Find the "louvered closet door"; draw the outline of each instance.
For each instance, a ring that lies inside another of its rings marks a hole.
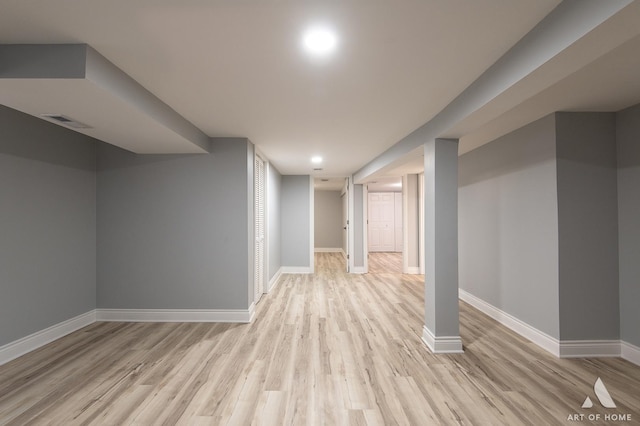
[[[254,287],[255,291],[255,295],[254,299],[256,303],[259,301],[264,291],[265,261],[265,168],[265,163],[260,157],[256,155],[255,160],[255,282]]]

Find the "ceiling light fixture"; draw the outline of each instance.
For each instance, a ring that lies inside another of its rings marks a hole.
[[[311,158],[311,162],[314,164],[318,164],[322,163],[323,160],[322,157],[318,156],[315,156]]]
[[[302,41],[304,49],[310,54],[316,57],[324,57],[332,53],[336,49],[338,42],[335,32],[326,26],[314,26],[305,31]]]

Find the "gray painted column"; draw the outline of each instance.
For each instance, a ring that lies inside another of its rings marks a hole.
[[[360,184],[352,184],[353,200],[353,214],[349,224],[352,224],[353,234],[352,255],[353,261],[351,272],[354,273],[366,273],[365,254],[364,250],[365,246],[364,241],[364,229],[365,225],[364,204],[365,194],[364,189],[364,185]]]
[[[458,151],[458,139],[434,139],[424,144],[425,164],[424,170],[425,180],[424,190],[425,246],[425,323],[422,339],[433,353],[462,353],[462,344],[459,334],[458,285],[458,213],[457,209],[458,201],[457,173]]]

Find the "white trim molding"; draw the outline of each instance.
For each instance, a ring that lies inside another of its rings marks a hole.
[[[554,338],[543,332],[535,328],[515,317],[501,310],[471,294],[462,289],[459,289],[459,298],[520,335],[526,338],[557,357],[560,355],[560,351],[559,340]]]
[[[621,357],[621,348],[619,340],[568,340],[564,341],[562,339],[559,343],[559,358],[575,358],[598,357]]]
[[[458,353],[464,353],[462,342],[460,336],[434,336],[432,332],[425,326],[423,326],[422,340],[433,354]]]
[[[284,274],[313,274],[314,272],[313,267],[303,266],[304,267],[292,266],[282,266],[281,269],[281,273]]]
[[[558,340],[486,302],[459,288],[459,298],[520,335],[559,358],[582,358],[605,357],[620,357],[640,366],[640,348],[626,342],[618,340]]]
[[[343,252],[343,249],[341,248],[316,248],[313,250],[317,253],[339,253]]]
[[[249,316],[249,320],[247,321],[246,322],[248,323],[252,323],[255,318],[255,310],[256,306],[255,302],[252,302],[249,307],[248,312]],[[237,322],[235,321],[226,321],[229,322]],[[246,323],[244,322],[246,321],[241,321],[239,322]]]
[[[96,311],[92,310],[88,312],[64,321],[0,347],[0,366],[27,353],[37,349],[45,345],[93,323],[96,321]]]
[[[632,345],[633,344],[623,341],[620,342],[621,350],[621,357],[626,360],[639,366],[640,366],[640,347]]]
[[[273,291],[279,283],[282,273],[282,267],[280,267],[276,272],[273,277],[269,280],[268,284],[267,293]]]
[[[420,267],[411,267],[407,266],[403,269],[406,269],[402,272],[405,274],[418,275],[420,274]]]
[[[314,251],[315,243],[315,193],[314,178],[311,176],[309,176],[309,240],[310,245],[309,248],[309,265],[310,273],[314,273],[315,263],[315,253]]]
[[[365,274],[368,272],[366,267],[364,266],[353,266],[351,273],[356,274]]]
[[[108,322],[219,322],[242,323],[250,323],[254,315],[255,305],[252,303],[248,309],[227,310],[209,309],[195,310],[197,309],[96,309],[96,320]]]

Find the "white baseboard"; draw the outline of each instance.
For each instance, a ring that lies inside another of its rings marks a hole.
[[[418,267],[405,267],[403,271],[404,274],[412,274],[416,275],[420,274],[420,268]]]
[[[586,340],[564,341],[559,341],[559,358],[575,358],[598,357],[621,357],[621,346],[619,340]]]
[[[281,270],[283,274],[310,274],[314,273],[313,267],[297,267],[283,266],[282,265]]]
[[[640,366],[640,347],[636,346],[624,341],[621,341],[621,357],[626,360]]]
[[[268,287],[266,293],[273,291],[275,288],[279,283],[282,273],[282,268],[279,268],[272,278],[269,280]]]
[[[350,272],[354,274],[363,274],[367,273],[367,271],[366,267],[362,266],[354,266]]]
[[[560,342],[556,339],[503,311],[467,292],[459,288],[459,298],[497,321],[503,325],[524,337],[556,356],[560,357]]]
[[[434,354],[455,353],[463,353],[463,345],[460,336],[434,336],[432,332],[425,326],[423,326],[422,340]]]
[[[459,288],[459,298],[468,303],[485,314],[559,358],[583,358],[606,357],[621,357],[635,364],[640,365],[640,348],[619,340],[558,340],[503,311]]]
[[[340,253],[343,251],[342,248],[316,248],[313,250],[317,253]]]
[[[246,323],[252,322],[255,316],[255,306],[253,302],[247,310],[167,310],[151,309],[140,310],[128,309],[96,309],[67,320],[7,344],[0,347],[0,366],[12,360],[98,321],[131,322],[223,322]]]
[[[0,365],[4,364],[10,361],[62,337],[91,324],[96,321],[96,311],[93,310],[62,322],[12,342],[0,347]]]
[[[254,306],[253,304],[247,309],[227,310],[207,309],[203,310],[185,309],[96,309],[96,320],[110,322],[218,322],[251,323],[254,313]]]

